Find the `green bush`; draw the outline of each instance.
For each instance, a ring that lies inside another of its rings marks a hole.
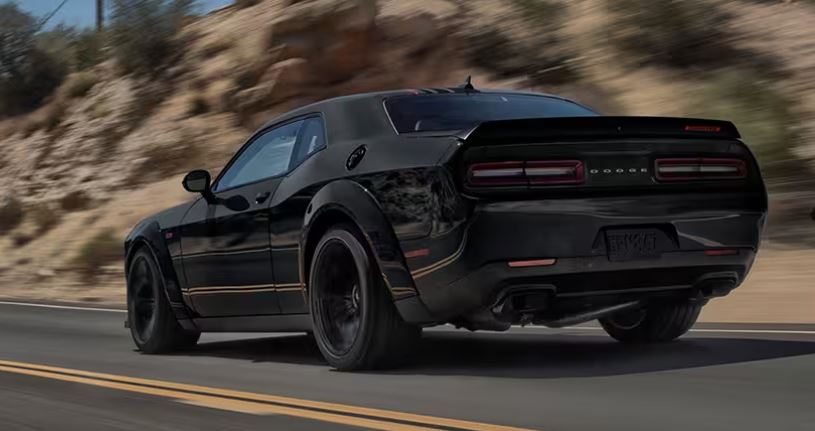
[[[195,0],[113,0],[110,33],[113,54],[126,73],[154,74],[177,57],[182,51],[182,43],[177,34],[182,27],[185,17],[192,13]]]
[[[91,29],[80,30],[63,24],[59,24],[51,30],[39,33],[36,37],[38,46],[70,70],[79,71],[89,68],[101,62],[104,58],[104,34]]]
[[[66,67],[36,45],[35,36],[40,26],[32,16],[23,12],[13,3],[0,4],[0,115],[13,115],[33,109],[41,103],[62,81],[66,73]]]
[[[714,5],[707,2],[680,0],[616,0],[609,3],[612,14],[609,30],[613,40],[622,48],[642,62],[679,67],[685,67],[697,65],[726,64],[735,60],[738,56],[730,44],[725,29],[730,18]]]
[[[4,234],[12,230],[22,222],[24,216],[23,207],[20,201],[12,196],[0,201],[0,234]]]
[[[102,267],[117,261],[123,257],[123,246],[116,238],[112,230],[106,229],[98,233],[88,240],[80,249],[78,255],[74,258],[73,262],[77,269],[84,278],[91,279],[98,275]]]
[[[745,141],[758,159],[763,171],[770,176],[784,175],[784,167],[800,161],[792,150],[799,140],[796,131],[798,120],[792,110],[793,103],[772,87],[770,82],[757,73],[747,70],[730,69],[714,74],[699,91],[700,95],[691,113],[696,116],[729,120],[737,126]]]
[[[87,30],[78,33],[72,43],[74,66],[74,70],[81,71],[87,69],[103,61],[105,58],[104,44],[105,38],[104,34],[94,31]]]

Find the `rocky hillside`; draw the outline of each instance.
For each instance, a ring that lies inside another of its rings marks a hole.
[[[814,186],[807,172],[815,153],[815,106],[815,6],[810,2],[707,0],[671,13],[671,23],[658,11],[639,9],[639,1],[473,0],[248,0],[190,20],[177,36],[184,47],[173,64],[150,78],[124,73],[113,58],[70,76],[37,111],[0,120],[0,296],[115,302],[122,301],[121,239],[135,222],[152,212],[190,197],[179,187],[182,173],[201,166],[217,171],[253,129],[277,113],[323,98],[379,89],[454,85],[470,74],[477,86],[534,89],[567,95],[609,113],[624,114],[717,116],[733,119],[754,142],[774,184],[773,246],[785,248],[809,247],[814,240],[806,220]],[[695,16],[709,16],[699,24]]]

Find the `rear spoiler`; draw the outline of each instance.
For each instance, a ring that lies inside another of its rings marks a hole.
[[[555,138],[560,139],[646,137],[660,138],[665,137],[688,138],[718,138],[735,139],[740,138],[739,132],[731,122],[726,121],[688,118],[615,116],[589,116],[585,117],[566,117],[489,121],[481,123],[472,129],[457,136],[466,141],[480,141],[511,140],[515,142]]]

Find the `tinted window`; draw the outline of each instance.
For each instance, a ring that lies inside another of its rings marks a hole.
[[[305,119],[300,134],[300,139],[297,145],[296,153],[291,166],[296,166],[311,155],[325,146],[325,134],[322,119],[318,117]]]
[[[444,131],[465,130],[485,121],[529,118],[591,116],[598,114],[575,103],[555,98],[543,96],[504,94],[480,94],[446,94],[411,96],[399,96],[388,99],[384,104],[393,123],[399,133],[405,133],[427,131]]]
[[[227,171],[218,182],[217,190],[223,190],[282,174],[287,171],[298,133],[304,121],[298,121],[264,132],[257,136],[229,167]]]

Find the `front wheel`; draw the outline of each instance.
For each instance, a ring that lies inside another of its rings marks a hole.
[[[164,290],[164,284],[157,265],[152,255],[145,248],[136,252],[128,268],[127,281],[127,298],[128,322],[132,337],[137,347],[141,352],[150,354],[167,352],[191,347],[195,345],[200,337],[200,332],[185,331],[176,320]]]
[[[317,245],[311,265],[309,299],[315,339],[321,352],[331,367],[344,371],[384,368],[394,366],[405,361],[414,350],[421,333],[421,328],[406,323],[401,319],[379,272],[376,263],[357,229],[350,225],[339,225],[329,230]]]
[[[704,304],[687,302],[688,303],[662,304],[652,304],[641,309],[619,313],[606,318],[598,319],[601,325],[607,333],[618,341],[630,343],[651,343],[671,341],[683,335],[694,325]]]

